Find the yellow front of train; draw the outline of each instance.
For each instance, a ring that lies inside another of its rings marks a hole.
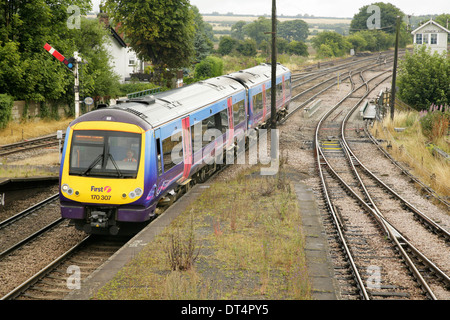
[[[77,228],[88,233],[102,233],[117,234],[123,222],[142,222],[148,220],[150,213],[147,208],[144,194],[145,162],[146,130],[137,124],[112,121],[82,121],[78,120],[67,130],[60,171],[60,192],[61,214],[63,218],[71,219]]]

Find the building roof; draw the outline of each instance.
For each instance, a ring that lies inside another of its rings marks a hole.
[[[115,30],[115,29],[110,26],[109,27],[110,31],[114,39],[116,39],[116,40],[119,44],[121,46],[125,48],[127,47],[127,45],[122,38]]]
[[[411,32],[413,35],[417,33],[419,31],[426,26],[431,24],[443,30],[448,33],[450,33],[450,30],[447,29],[431,19],[430,20],[417,28]]]

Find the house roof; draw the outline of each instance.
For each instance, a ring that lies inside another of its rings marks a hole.
[[[127,47],[127,45],[119,34],[110,26],[109,25],[110,31],[114,39],[116,39],[116,40],[119,44],[121,46],[125,48]]]
[[[415,34],[420,30],[426,26],[430,24],[431,24],[443,30],[448,33],[450,33],[450,30],[449,30],[437,23],[431,19],[430,20],[417,28],[411,32],[411,34]]]

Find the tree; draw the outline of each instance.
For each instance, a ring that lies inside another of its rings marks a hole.
[[[232,25],[231,30],[231,36],[236,39],[239,40],[244,40],[245,35],[244,31],[244,27],[247,23],[244,21],[241,20]]]
[[[106,50],[105,45],[109,38],[109,30],[99,23],[97,19],[93,20],[82,18],[79,30],[71,30],[72,38],[79,54],[87,63],[80,65],[80,73],[81,97],[89,96],[93,97],[104,96],[114,96],[119,94],[119,76],[115,74],[109,62],[111,59],[110,53]]]
[[[73,77],[62,64],[55,63],[55,59],[42,48],[46,42],[50,43],[62,53],[66,55],[71,54],[76,50],[67,26],[68,15],[67,10],[69,5],[77,5],[80,10],[80,14],[86,13],[90,7],[90,0],[71,0],[63,2],[56,0],[38,0],[20,1],[8,0],[5,5],[0,6],[0,66],[0,92],[5,92],[11,95],[16,99],[33,100],[41,103],[47,99],[58,100],[67,100],[70,86],[73,86]]]
[[[131,46],[142,59],[151,60],[156,70],[160,73],[167,68],[173,70],[183,67],[189,66],[193,59],[195,53],[194,46],[195,27],[194,20],[194,13],[188,0],[129,0],[125,1],[117,0],[106,0],[105,5],[110,16],[114,19],[115,23],[120,24],[120,30],[124,32]]]
[[[258,19],[253,22],[248,24],[244,26],[244,33],[250,38],[256,41],[257,45],[259,46],[263,40],[270,41],[270,35],[266,33],[270,33],[272,29],[271,24],[271,20],[268,19],[264,17],[258,17]]]
[[[333,57],[333,56],[337,57],[342,56],[347,53],[350,49],[351,45],[345,37],[335,32],[328,31],[324,31],[319,33],[318,35],[312,38],[312,42],[313,46],[318,52],[319,56],[328,57]]]
[[[301,56],[307,56],[309,55],[308,51],[308,47],[304,42],[298,41],[291,41],[288,46],[288,53]]]
[[[290,20],[283,22],[279,23],[277,28],[278,36],[285,39],[289,41],[306,41],[309,34],[309,29],[308,25],[305,21],[301,20]]]
[[[257,54],[257,50],[256,41],[251,39],[245,39],[247,40],[242,40],[238,42],[238,44],[236,48],[236,51],[245,56],[250,56],[248,57],[254,56]]]
[[[449,88],[450,78],[450,58],[445,52],[441,54],[436,53],[432,54],[430,49],[423,46],[419,46],[414,49],[413,55],[407,51],[403,60],[399,62],[398,81],[399,95],[400,99],[419,110],[428,108],[433,103],[437,105],[441,105],[450,104],[450,92]]]
[[[225,37],[221,37],[219,44],[218,51],[221,55],[227,55],[231,53],[232,53],[232,51],[236,49],[239,43],[239,41],[229,36],[223,36]]]
[[[380,8],[380,26],[383,31],[393,34],[395,34],[396,18],[397,16],[404,17],[404,13],[398,8],[390,3],[377,2],[372,4]],[[351,22],[350,27],[350,33],[368,29],[367,22],[371,17],[374,13],[371,11],[367,12],[369,5],[365,5],[359,9],[359,12],[355,14]],[[403,23],[402,27],[405,29],[406,25]]]
[[[214,35],[212,32],[212,26],[209,24],[204,22],[202,16],[199,12],[198,8],[193,5],[192,10],[194,14],[195,30],[194,42],[195,56],[195,60],[198,62],[204,59],[210,54],[213,49],[214,45],[212,39]]]

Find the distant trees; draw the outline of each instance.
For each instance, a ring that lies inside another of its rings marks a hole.
[[[403,48],[408,43],[412,41],[408,31],[406,29],[406,24],[403,20],[405,14],[397,7],[389,3],[375,2],[370,5],[376,6],[380,9],[379,16],[374,17],[375,12],[370,9],[368,13],[369,4],[360,8],[358,12],[354,15],[350,25],[350,35],[348,39],[352,44],[356,50],[365,51],[376,51],[385,50],[394,45],[396,29],[396,20],[398,15],[401,20],[399,38],[399,46]],[[367,25],[372,26],[373,22],[379,18],[379,25],[375,24],[378,29],[369,29]],[[360,40],[364,38],[364,42]]]
[[[218,51],[222,55],[228,55],[234,52],[246,56],[252,56],[256,55],[258,49],[268,54],[270,52],[271,34],[272,29],[271,24],[271,20],[264,17],[258,17],[258,19],[250,23],[243,21],[236,22],[231,28],[231,36],[224,36],[220,39]],[[302,20],[289,20],[291,21],[278,22],[277,29],[277,49],[279,53],[286,53],[307,56],[308,54],[307,46],[304,42],[308,36],[308,24]]]

